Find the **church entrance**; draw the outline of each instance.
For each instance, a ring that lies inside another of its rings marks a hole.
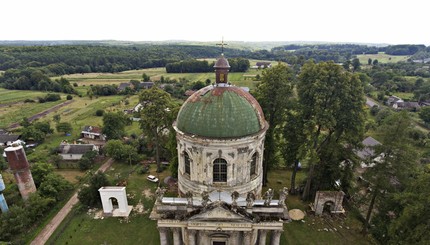
[[[212,245],[226,245],[226,242],[224,241],[214,241],[213,240]]]

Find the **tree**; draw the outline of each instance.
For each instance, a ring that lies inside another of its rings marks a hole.
[[[371,65],[372,63],[372,59],[370,57],[368,60],[368,65]]]
[[[35,185],[37,186],[35,187],[39,187],[48,175],[54,172],[54,168],[51,164],[43,162],[37,162],[31,166],[31,171]]]
[[[72,125],[68,122],[61,122],[57,124],[56,127],[57,132],[63,132],[64,134],[71,133],[73,129]]]
[[[429,124],[430,122],[430,107],[425,107],[421,108],[421,109],[419,113],[419,117],[427,124]]]
[[[157,165],[157,171],[160,172],[161,170],[160,157],[160,145],[163,137],[167,135],[169,128],[171,131],[171,126],[176,116],[174,108],[178,106],[173,102],[169,94],[165,91],[161,90],[154,86],[150,89],[144,90],[140,93],[139,99],[143,106],[140,112],[141,117],[140,126],[142,130],[153,142],[155,146],[156,157]]]
[[[380,128],[381,138],[382,145],[375,148],[376,154],[384,156],[379,160],[374,162],[374,167],[368,168],[363,177],[368,180],[372,189],[370,202],[363,229],[366,233],[370,224],[370,220],[374,207],[378,200],[388,194],[398,192],[402,185],[408,182],[411,175],[415,170],[417,166],[417,155],[412,148],[408,133],[413,126],[407,112],[403,111],[402,112],[393,114],[386,118]]]
[[[85,170],[90,169],[93,165],[94,161],[97,156],[97,152],[95,151],[89,151],[85,153],[84,153],[82,157],[79,161],[79,166],[80,170]]]
[[[100,109],[98,109],[95,114],[97,116],[103,116],[104,112],[104,110]]]
[[[73,98],[73,96],[69,94],[69,95],[66,96],[67,101],[68,100],[72,100]]]
[[[83,186],[79,192],[78,194],[78,198],[82,204],[92,207],[97,207],[101,205],[100,195],[98,190],[103,186],[107,186],[111,185],[105,174],[101,172],[97,172],[90,177],[89,184],[88,186]]]
[[[137,162],[140,158],[135,147],[123,143],[122,141],[118,140],[109,140],[104,147],[106,154],[116,160],[129,162],[131,165],[131,162]]]
[[[430,223],[428,222],[430,219],[430,213],[428,209],[428,203],[430,203],[430,188],[423,188],[430,185],[430,173],[422,171],[416,179],[412,179],[404,184],[408,185],[405,190],[395,194],[393,198],[397,207],[396,218],[388,225],[388,243],[405,244],[430,244]]]
[[[303,118],[298,107],[299,106],[297,103],[293,103],[296,109],[292,108],[286,113],[286,118],[282,134],[283,139],[282,153],[287,166],[293,165],[293,169],[291,177],[291,184],[290,193],[295,194],[296,189],[295,184],[296,174],[299,166],[299,162],[301,158],[305,156],[306,151],[304,146],[306,141],[306,136],[304,133],[304,124]]]
[[[143,81],[145,82],[149,82],[150,80],[150,76],[149,76],[145,73],[143,73],[142,76]]]
[[[41,130],[37,129],[32,125],[30,125],[22,130],[21,135],[21,139],[25,140],[29,140],[31,139],[37,142],[43,142],[45,138],[45,132],[44,134]]]
[[[257,86],[255,93],[255,97],[258,101],[263,110],[265,117],[269,124],[269,127],[266,133],[265,144],[265,149],[263,157],[263,185],[267,185],[267,173],[271,166],[275,163],[276,147],[276,142],[275,140],[277,129],[283,123],[283,113],[289,102],[289,98],[292,94],[292,87],[293,73],[286,65],[279,63],[279,64],[263,71],[261,82]]]
[[[72,189],[72,187],[70,183],[60,175],[53,173],[49,173],[51,174],[46,175],[38,190],[43,197],[52,198],[57,201],[61,200],[65,197],[64,192]]]
[[[379,63],[377,59],[375,59],[373,61],[373,65],[375,66],[379,64],[377,63]]]
[[[127,118],[125,118],[124,114],[120,112],[116,112],[118,113],[105,113],[103,116],[103,126],[102,130],[103,134],[105,134],[108,139],[121,139],[125,134],[125,127],[127,123]]]
[[[360,70],[361,64],[358,58],[354,58],[352,61],[352,65],[353,69],[354,72]]]
[[[49,122],[38,122],[40,121],[37,122],[33,124],[35,128],[39,130],[45,134],[45,135],[50,134],[52,134],[54,132],[52,128],[51,127]]]
[[[305,187],[302,198],[306,200],[310,197],[311,191],[313,192],[320,188],[325,187],[333,188],[334,180],[339,179],[341,172],[339,168],[340,160],[349,157],[343,154],[351,154],[353,151],[346,151],[346,147],[350,148],[356,146],[361,142],[363,134],[365,118],[365,114],[363,108],[364,102],[364,95],[362,83],[359,79],[357,74],[352,74],[346,71],[340,66],[332,62],[323,62],[316,64],[312,62],[308,62],[302,68],[297,88],[303,123],[305,121],[304,131],[307,136],[306,146],[309,153],[309,170]],[[320,175],[315,175],[315,167],[318,167]],[[336,171],[330,171],[333,167]],[[325,177],[320,174],[325,173]]]

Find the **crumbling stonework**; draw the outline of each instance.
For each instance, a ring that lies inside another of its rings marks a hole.
[[[341,191],[318,191],[316,194],[314,202],[312,206],[312,210],[314,211],[316,215],[320,215],[324,212],[324,207],[328,208],[331,213],[343,213],[345,212],[342,206],[343,198],[345,194]]]

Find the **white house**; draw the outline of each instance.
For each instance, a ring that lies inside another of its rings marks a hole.
[[[85,126],[83,130],[81,132],[81,137],[86,138],[97,140],[106,140],[106,136],[102,134],[102,129],[98,127],[90,126]]]
[[[91,151],[98,151],[98,148],[93,144],[61,144],[59,148],[59,154],[63,159],[64,160],[80,160],[85,153]]]

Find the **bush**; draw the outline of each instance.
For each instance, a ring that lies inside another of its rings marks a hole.
[[[74,87],[78,87],[78,85],[76,82],[74,83],[73,84]]]
[[[97,115],[95,116],[103,116],[104,112],[105,111],[100,109],[98,110],[97,110],[95,114]]]
[[[38,102],[41,103],[45,103],[46,101],[46,99],[41,97],[38,97]]]
[[[143,166],[142,165],[139,169],[138,167],[137,173],[140,174],[145,174],[149,172],[149,166],[147,165]]]
[[[45,101],[56,101],[61,100],[61,98],[59,94],[52,94],[50,93],[45,96]]]
[[[73,98],[73,96],[71,95],[67,95],[66,99],[68,100],[72,100]]]
[[[24,103],[34,103],[36,102],[32,99],[26,99],[25,98]]]

